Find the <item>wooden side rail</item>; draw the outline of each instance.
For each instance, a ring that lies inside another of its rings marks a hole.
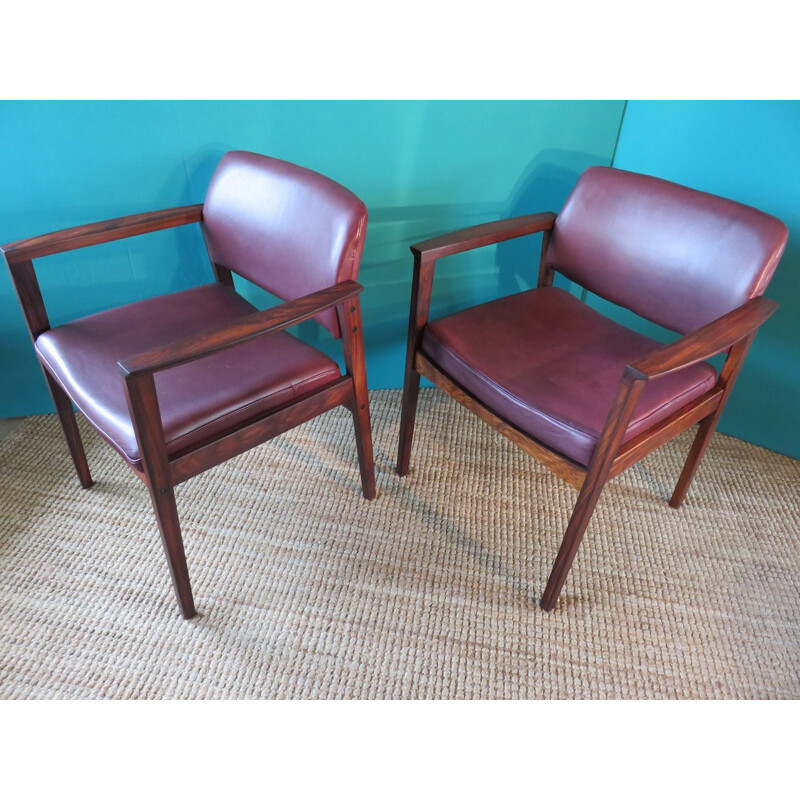
[[[203,204],[185,206],[132,215],[80,226],[20,240],[0,246],[0,251],[5,257],[10,267],[16,264],[37,258],[178,226],[202,221]]]
[[[651,353],[628,367],[635,380],[650,380],[663,376],[705,360],[729,348],[746,337],[753,334],[777,309],[778,304],[766,297],[757,297],[719,318],[691,333]]]
[[[142,373],[152,373],[191,361],[262,335],[273,333],[298,324],[363,292],[363,286],[354,281],[346,281],[266,310],[250,314],[209,332],[205,332],[176,341],[157,349],[131,357],[118,364],[124,376],[130,376]]]
[[[429,239],[412,245],[411,250],[415,255],[419,254],[425,257],[435,259],[519,237],[549,230],[553,227],[556,216],[552,211],[499,220],[470,227]]]

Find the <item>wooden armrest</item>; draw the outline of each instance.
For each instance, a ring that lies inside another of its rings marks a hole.
[[[772,315],[779,305],[775,302],[762,296],[750,300],[736,309],[689,334],[655,351],[627,367],[626,372],[634,380],[650,380],[663,376],[707,359],[718,353],[728,349],[742,339],[751,334]]]
[[[2,245],[0,249],[10,266],[22,262],[49,255],[182,225],[201,221],[203,204],[186,206],[127,216],[71,228]]]
[[[146,372],[151,373],[191,361],[256,337],[279,331],[304,321],[327,309],[339,304],[363,291],[363,286],[354,281],[346,281],[266,310],[248,315],[213,330],[182,339],[155,350],[131,357],[117,364],[125,376]]]
[[[428,259],[436,259],[457,253],[552,229],[556,216],[552,211],[500,220],[470,227],[429,239],[412,245],[410,249],[416,255]]]

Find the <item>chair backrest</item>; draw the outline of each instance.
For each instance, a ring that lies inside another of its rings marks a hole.
[[[364,203],[346,188],[318,173],[275,158],[242,151],[232,151],[223,156],[212,177],[204,202],[203,217],[209,254],[214,262],[226,267],[284,300],[290,300],[357,277],[366,231],[367,211]],[[337,337],[339,332],[335,311],[331,308],[315,318]]]
[[[788,232],[782,221],[748,206],[653,177],[605,167],[592,167],[582,174],[556,220],[544,263],[596,294],[676,332],[688,333],[763,293],[785,248]]]

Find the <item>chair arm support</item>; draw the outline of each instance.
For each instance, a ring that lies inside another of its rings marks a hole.
[[[203,204],[192,205],[138,214],[80,226],[17,241],[0,246],[0,251],[5,257],[10,266],[36,258],[182,225],[202,221]]]
[[[411,250],[416,256],[420,256],[426,260],[435,259],[519,237],[552,229],[556,216],[552,211],[530,215],[499,220],[470,227],[436,237],[411,245]]]
[[[673,342],[662,347],[627,367],[625,372],[634,380],[652,380],[705,360],[727,349],[754,332],[774,313],[778,306],[775,302],[762,296],[750,300],[741,306],[693,332]]]
[[[422,330],[427,322],[431,298],[434,268],[437,259],[443,257],[507,240],[552,229],[556,215],[550,211],[536,214],[500,220],[463,229],[411,245],[411,250],[414,255],[414,273],[412,281],[412,289],[407,360],[408,364],[413,363],[413,353]]]
[[[339,304],[363,291],[363,286],[354,281],[346,281],[266,310],[247,315],[214,330],[185,338],[155,350],[131,357],[117,364],[125,377],[146,373],[153,373],[191,361],[262,335],[274,333],[309,319],[323,311]]]

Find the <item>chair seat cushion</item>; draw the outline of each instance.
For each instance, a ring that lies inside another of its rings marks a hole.
[[[133,465],[141,460],[126,400],[119,361],[194,334],[210,330],[258,310],[231,289],[216,283],[167,295],[151,298],[79,319],[47,331],[35,340],[39,357],[95,429]],[[172,454],[191,447],[220,432],[310,392],[341,376],[338,366],[330,358],[286,332],[259,337],[199,359],[154,374],[168,453]]]
[[[661,344],[615,323],[561,289],[551,287],[531,290],[476,306],[430,323],[423,333],[422,350],[453,379],[494,412],[550,448],[585,466],[589,463],[605,423],[626,365],[657,349]],[[714,387],[717,375],[711,365],[700,363],[646,384],[625,435],[625,442]]]

